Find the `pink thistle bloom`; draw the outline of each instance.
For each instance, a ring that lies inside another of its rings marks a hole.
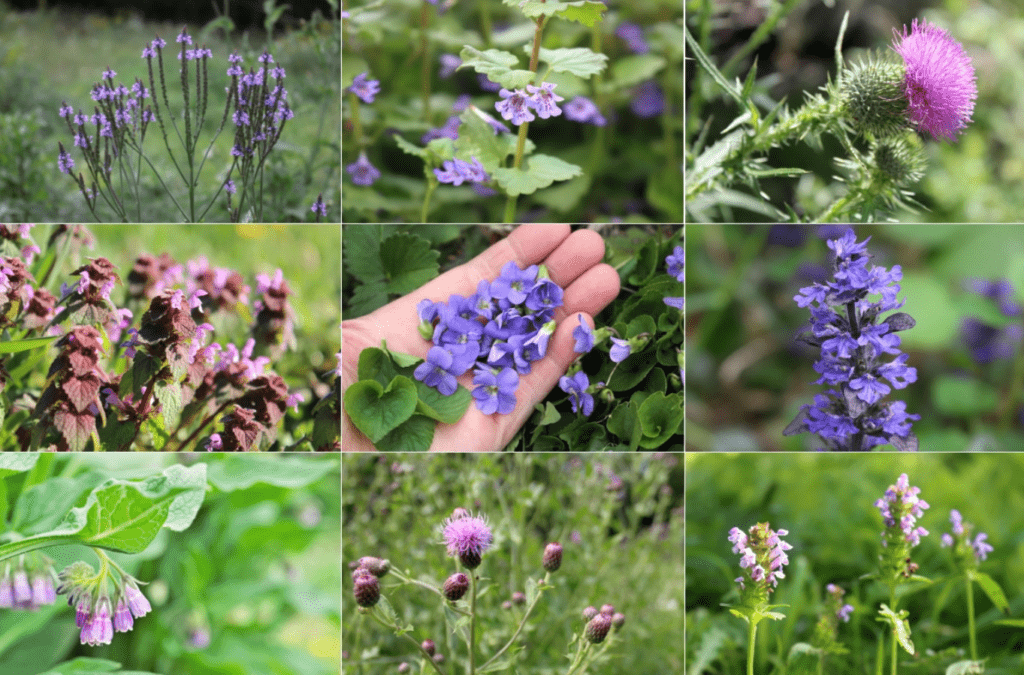
[[[453,516],[445,521],[443,534],[447,548],[448,555],[453,557],[460,556],[470,553],[477,555],[481,555],[489,549],[493,541],[493,536],[490,528],[485,518],[480,516],[471,516],[457,517]]]
[[[908,113],[911,121],[934,137],[954,140],[971,120],[977,93],[975,70],[962,45],[943,30],[925,21],[919,22],[915,19],[909,32],[905,25],[902,33],[896,32],[893,48],[905,61],[904,91],[908,102]]]

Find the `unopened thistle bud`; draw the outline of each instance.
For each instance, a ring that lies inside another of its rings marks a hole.
[[[432,659],[436,664],[440,664],[444,663],[445,659],[444,655],[439,653],[433,655]]]
[[[907,128],[907,100],[904,94],[904,67],[900,64],[874,60],[869,60],[850,67],[844,72],[840,92],[847,117],[854,129],[861,134],[868,134],[878,137],[887,137]]]
[[[920,142],[916,136],[908,134],[880,140],[873,144],[874,148],[873,156],[874,162],[880,172],[892,181],[896,186],[905,187],[917,182],[923,177],[925,166],[925,159]]]
[[[469,579],[464,573],[457,573],[450,576],[445,582],[443,586],[443,593],[448,600],[454,602],[462,598],[469,588]]]
[[[585,621],[589,621],[599,614],[598,609],[592,606],[588,606],[582,611],[582,616]]]
[[[542,563],[545,570],[549,572],[555,572],[561,567],[563,549],[561,545],[557,543],[549,543],[544,550]]]
[[[621,628],[624,624],[625,620],[625,615],[620,612],[615,612],[612,617],[612,623],[613,627],[617,630]]]
[[[368,608],[376,605],[380,598],[380,593],[379,582],[376,576],[368,575],[362,575],[355,579],[354,588],[354,595],[359,606]]]
[[[594,644],[599,644],[604,641],[612,625],[612,620],[611,616],[604,614],[599,614],[589,621],[585,628],[585,636],[587,640]]]
[[[511,601],[514,605],[522,605],[526,603],[526,597],[524,593],[520,592],[514,592],[512,596]]]
[[[429,656],[434,657],[436,650],[436,646],[433,640],[428,639],[421,642],[421,647]]]
[[[606,615],[610,617],[614,614],[615,610],[614,606],[610,604],[604,604],[600,609],[600,614]]]
[[[380,578],[386,575],[390,569],[390,562],[379,558],[367,556],[361,558],[358,562],[359,567],[364,568],[376,577]]]

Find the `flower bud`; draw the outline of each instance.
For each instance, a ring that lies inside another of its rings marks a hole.
[[[600,614],[606,615],[610,617],[614,614],[615,610],[613,605],[609,604],[604,604],[600,609]]]
[[[410,673],[411,667],[408,662],[403,662],[398,666],[397,672],[401,674]]]
[[[502,606],[502,609],[507,611],[512,609],[512,602],[510,601],[504,601],[501,606]]]
[[[444,663],[445,659],[444,655],[439,653],[433,655],[432,659],[436,664],[440,664]]]
[[[902,187],[915,183],[923,177],[925,166],[925,160],[920,142],[915,135],[904,135],[891,138],[883,139],[874,144],[873,160],[878,170],[896,185]]]
[[[434,657],[436,650],[436,646],[433,640],[428,639],[421,642],[421,647],[429,656]]]
[[[482,560],[481,554],[475,551],[463,551],[459,556],[461,563],[470,570],[475,569],[481,564]]]
[[[355,579],[354,588],[354,595],[359,606],[368,608],[374,606],[380,600],[380,593],[379,582],[376,576],[368,575],[362,575]]]
[[[612,617],[612,623],[613,627],[617,630],[621,628],[624,624],[625,620],[625,615],[620,612],[615,612]]]
[[[354,569],[351,576],[354,583],[360,576],[375,576],[367,568],[363,567],[358,567]]]
[[[456,507],[453,511],[450,518],[454,520],[458,519],[470,517],[470,513],[467,509],[460,507]]]
[[[526,600],[525,594],[521,592],[514,592],[512,596],[511,602],[515,605],[521,605],[525,604]]]
[[[469,579],[464,573],[457,573],[450,576],[445,582],[443,586],[443,593],[448,600],[454,602],[462,598],[469,588]]]
[[[846,69],[839,89],[843,108],[850,123],[859,134],[869,134],[880,138],[894,135],[907,127],[907,101],[904,90],[904,77],[905,69],[903,65],[887,62],[869,60]]]
[[[544,550],[542,563],[545,570],[549,572],[555,572],[561,567],[563,549],[561,545],[557,543],[549,543]]]
[[[582,616],[585,621],[589,621],[599,614],[598,609],[592,606],[588,606],[582,611]]]
[[[609,615],[603,614],[599,614],[592,619],[586,625],[584,633],[587,640],[594,644],[599,644],[604,641],[612,625],[612,619]]]
[[[387,560],[383,560],[375,557],[368,556],[360,558],[358,562],[360,567],[367,569],[370,573],[379,578],[385,576],[390,569],[390,562]]]

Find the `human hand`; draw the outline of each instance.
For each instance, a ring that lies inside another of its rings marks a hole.
[[[419,321],[416,306],[421,300],[446,301],[453,293],[467,297],[475,293],[479,281],[497,279],[503,265],[512,260],[522,268],[535,264],[545,263],[552,280],[564,289],[563,305],[554,312],[558,326],[549,343],[546,357],[532,363],[531,373],[520,377],[515,409],[508,415],[483,415],[473,403],[456,424],[438,424],[430,450],[447,451],[501,451],[534,411],[534,406],[546,397],[574,359],[572,331],[577,324],[577,320],[562,321],[581,312],[592,327],[592,315],[598,313],[619,294],[619,276],[612,267],[602,263],[605,247],[601,236],[590,230],[571,231],[568,224],[536,224],[519,226],[508,236],[465,264],[451,270],[412,292],[365,316],[342,322],[342,390],[357,381],[358,357],[363,348],[379,346],[386,339],[389,349],[425,358],[432,343],[422,338],[418,331]],[[342,451],[374,451],[373,445],[344,414],[342,438]],[[469,371],[457,379],[472,391],[473,372]]]

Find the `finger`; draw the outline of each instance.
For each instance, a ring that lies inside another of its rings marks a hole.
[[[560,323],[567,317],[572,318],[577,312],[583,312],[592,316],[599,313],[618,296],[620,288],[619,274],[608,264],[599,264],[587,270],[567,287],[563,295],[563,306],[556,310],[556,318]],[[573,325],[578,325],[573,321]]]
[[[605,251],[605,246],[603,238],[593,230],[577,230],[565,239],[544,261],[549,271],[551,279],[564,289],[586,271],[603,260]]]

